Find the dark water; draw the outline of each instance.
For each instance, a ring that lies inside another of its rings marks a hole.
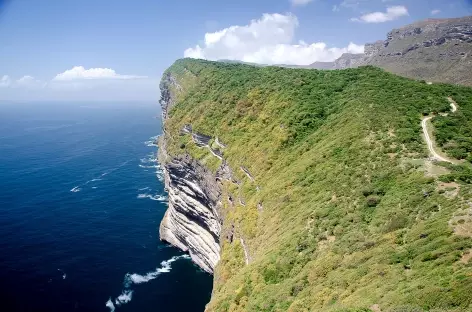
[[[0,109],[0,311],[110,311],[115,307],[116,311],[202,311],[210,298],[212,278],[197,268],[177,250],[158,241],[158,226],[166,208],[164,188],[155,161],[156,147],[144,144],[153,136],[160,133],[160,120],[153,117],[160,114],[156,104],[108,103],[7,104],[1,103]],[[114,305],[105,306],[110,297]]]

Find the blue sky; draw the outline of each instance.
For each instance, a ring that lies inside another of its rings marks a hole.
[[[0,0],[0,100],[157,100],[159,96],[158,83],[162,72],[175,60],[184,56],[212,59],[229,58],[265,63],[282,63],[303,64],[334,59],[344,52],[360,53],[365,43],[385,38],[386,33],[392,29],[422,19],[472,15],[472,0],[256,0],[198,1],[192,0],[170,1],[148,0],[131,1],[117,0],[85,0],[75,1],[53,0]]]

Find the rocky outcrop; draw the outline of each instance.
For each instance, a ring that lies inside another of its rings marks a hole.
[[[472,44],[472,17],[464,17],[466,18],[448,19],[431,19],[406,26],[389,32],[385,41],[379,41],[373,44],[366,44],[365,49],[365,56],[364,63],[368,63],[373,61],[379,57],[403,56],[418,49],[425,48],[433,48],[451,43],[455,46],[460,46],[465,50],[470,51],[470,44]]]
[[[388,33],[386,40],[382,40],[371,43],[365,45],[364,54],[344,54],[338,59],[333,62],[317,62],[305,67],[320,69],[342,69],[370,65],[378,66],[388,71],[404,76],[412,78],[438,82],[445,82],[472,85],[472,45],[472,16],[467,17],[448,19],[430,19],[395,29]]]
[[[193,132],[192,135],[192,137],[196,145],[200,147],[205,147],[209,146],[209,143],[212,138],[211,136],[210,136],[195,132]]]
[[[365,57],[365,54],[360,54],[344,53],[341,57],[336,60],[332,62],[315,62],[307,67],[317,69],[323,70],[327,70],[342,69],[356,67],[361,66]],[[366,47],[367,50],[367,44]]]
[[[168,192],[169,204],[168,209],[160,225],[160,239],[168,242],[184,251],[188,251],[193,261],[207,272],[212,273],[220,258],[220,252],[219,237],[221,229],[221,220],[218,213],[221,193],[220,188],[213,174],[189,156],[174,157],[164,165],[165,184]]]
[[[169,243],[189,253],[193,261],[205,271],[212,273],[220,258],[220,236],[222,221],[220,214],[221,206],[221,181],[225,179],[231,179],[231,171],[224,161],[216,175],[187,154],[179,155],[169,155],[167,148],[167,142],[172,139],[166,129],[166,120],[169,110],[175,102],[175,92],[180,92],[181,88],[175,78],[166,73],[161,84],[161,98],[160,102],[163,113],[164,135],[159,138],[159,160],[164,171],[165,185],[169,199],[168,208],[160,225],[160,239]],[[194,132],[191,125],[187,124],[180,131],[181,135],[191,135],[196,145],[205,148],[209,148],[216,157],[222,159],[222,154],[218,149],[214,150],[208,145],[212,137],[200,133]]]
[[[386,44],[382,41],[377,41],[374,43],[369,43],[365,44],[364,51],[364,57],[367,58],[375,56],[375,55],[379,54],[379,53],[385,45]]]
[[[361,54],[344,53],[341,57],[334,62],[334,69],[342,69],[361,66],[364,56]]]
[[[387,39],[372,46],[366,45],[365,56],[360,65],[373,65],[403,76],[435,82],[442,82],[472,85],[472,52],[472,17],[449,19],[430,19],[393,30],[387,34]]]
[[[175,98],[172,95],[172,89],[175,89],[177,91],[181,91],[182,89],[180,85],[173,76],[169,73],[164,73],[160,84],[161,96],[159,103],[160,103],[162,109],[163,119],[164,121],[167,117],[167,113],[171,108],[175,102]]]
[[[307,66],[292,66],[295,68],[306,68],[304,67],[310,68],[322,70],[330,70],[334,69],[334,62],[323,62],[317,61],[319,62],[315,62]],[[291,66],[287,66],[285,67],[289,67]]]

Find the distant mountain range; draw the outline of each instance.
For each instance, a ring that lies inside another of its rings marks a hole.
[[[365,54],[344,54],[338,59],[333,62],[317,62],[303,67],[319,69],[340,69],[356,67],[367,65],[373,65],[403,76],[435,82],[444,82],[468,85],[472,86],[472,16],[462,18],[440,19],[429,19],[396,29],[387,34],[388,39],[365,45]]]

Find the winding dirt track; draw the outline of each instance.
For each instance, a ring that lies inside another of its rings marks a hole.
[[[424,118],[421,123],[426,142],[431,155],[435,159],[439,161],[442,161],[452,163],[452,161],[441,156],[434,150],[434,145],[432,141],[428,132],[427,126],[427,122],[433,118],[434,117],[430,116]]]
[[[439,161],[453,163],[453,161],[444,157],[443,157],[436,152],[434,148],[434,144],[429,134],[427,126],[427,122],[433,118],[435,116],[430,116],[424,118],[421,123],[423,131],[424,136],[429,150],[432,157],[433,158]],[[457,111],[457,106],[455,102],[450,98],[447,99],[449,100],[451,107],[451,112],[453,113]]]

